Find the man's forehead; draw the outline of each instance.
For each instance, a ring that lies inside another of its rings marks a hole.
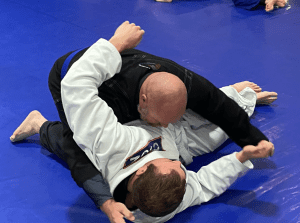
[[[178,161],[180,160],[172,159],[173,160],[162,158],[164,159],[157,159],[152,161],[153,163],[157,168],[159,172],[163,172],[163,170],[167,168],[168,170],[168,167],[173,166],[173,162],[171,161]],[[182,169],[185,175],[185,179],[187,176],[187,171],[184,165],[181,162],[180,168],[181,166],[181,171]],[[171,168],[174,170],[180,175],[182,175],[179,171],[178,173],[179,169],[177,168]],[[163,165],[159,165],[158,163],[160,163],[163,162]],[[160,166],[156,166],[155,164],[156,163]]]

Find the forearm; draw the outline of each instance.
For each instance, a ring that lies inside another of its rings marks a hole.
[[[262,140],[268,140],[266,136],[258,129],[250,123],[249,118],[247,114],[238,104],[228,97],[220,90],[211,83],[206,79],[194,73],[192,81],[191,91],[189,95],[187,107],[191,109],[205,118],[211,122],[222,128],[229,137],[240,146],[243,147],[246,145],[256,145]]]
[[[237,178],[242,176],[249,170],[253,168],[253,164],[249,161],[242,163],[236,158],[236,153],[234,153],[223,157],[213,162],[206,166],[204,166],[196,173],[192,171],[187,171],[187,179],[186,192],[180,208],[179,212],[186,209],[188,207],[201,204],[207,202],[216,197],[220,195],[228,189],[237,179]]]
[[[200,169],[197,174],[200,180],[200,184],[206,188],[208,192],[206,196],[207,199],[212,199],[212,198],[221,194],[226,190],[235,182],[237,178],[244,174],[248,170],[254,168],[251,162],[246,160],[242,162],[236,158],[236,153],[231,154],[221,158]]]
[[[104,180],[101,174],[100,173],[93,177],[94,178],[89,179],[83,183],[83,188],[86,193],[93,201],[98,208],[101,208],[102,206],[107,200],[112,199],[112,195],[111,195],[109,186]]]

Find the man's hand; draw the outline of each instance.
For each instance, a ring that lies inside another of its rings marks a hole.
[[[111,223],[125,223],[124,217],[129,220],[132,221],[136,220],[132,213],[128,210],[124,204],[114,201],[116,200],[110,199],[103,203],[103,204],[100,208],[108,217]]]
[[[124,50],[133,48],[137,46],[140,42],[145,32],[143,29],[142,31],[140,26],[137,26],[133,23],[130,24],[128,21],[126,21],[118,27],[114,35],[109,41],[111,43],[116,47],[119,52],[121,52]]]
[[[266,158],[270,156],[273,156],[274,152],[274,147],[273,143],[269,142],[265,140],[263,140],[259,142],[257,146],[255,146],[249,145],[244,147],[243,150],[236,154],[237,159],[242,163],[250,159],[255,158]]]

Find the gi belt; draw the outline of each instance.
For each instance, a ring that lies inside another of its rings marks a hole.
[[[62,67],[61,70],[61,78],[62,80],[65,76],[68,70],[69,65],[74,56],[84,48],[80,49],[79,49],[70,54],[64,62]]]

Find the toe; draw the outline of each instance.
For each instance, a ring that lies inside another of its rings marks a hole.
[[[266,3],[266,8],[264,9],[268,12],[272,10],[272,4],[271,6],[269,2],[267,5]]]
[[[269,7],[269,11],[272,11],[274,9],[274,5],[270,5]]]
[[[275,92],[270,92],[270,96],[275,97],[277,97],[279,95]]]
[[[16,137],[12,135],[10,138],[11,142],[14,142],[15,138]]]

